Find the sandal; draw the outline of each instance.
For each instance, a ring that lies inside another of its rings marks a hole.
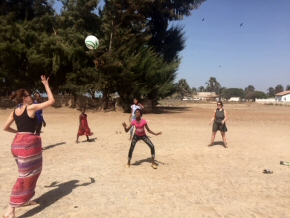
[[[265,174],[273,174],[273,171],[271,171],[268,169],[264,169],[263,172]]]
[[[128,164],[127,163],[126,168],[129,168],[130,166],[130,164]]]
[[[26,202],[23,206],[31,206],[39,204],[38,203],[34,201],[30,201]]]
[[[280,165],[285,165],[290,166],[290,162],[282,161],[280,161]]]
[[[151,165],[153,169],[157,169],[157,165],[155,164],[151,164]]]

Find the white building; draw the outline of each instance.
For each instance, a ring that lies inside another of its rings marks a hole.
[[[228,100],[230,101],[232,101],[236,102],[240,101],[240,97],[232,97]]]
[[[290,90],[286,91],[285,91],[275,94],[275,98],[276,102],[290,102]]]
[[[217,96],[215,92],[197,92],[196,98],[199,99],[203,100],[207,99],[216,98]]]

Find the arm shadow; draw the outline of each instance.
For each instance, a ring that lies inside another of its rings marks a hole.
[[[58,143],[46,146],[45,148],[44,146],[42,150],[47,150],[55,147],[61,145],[66,144],[66,142],[62,142]]]

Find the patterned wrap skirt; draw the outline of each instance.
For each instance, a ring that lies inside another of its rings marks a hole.
[[[35,189],[38,178],[41,173],[42,169],[42,145],[40,137],[31,133],[32,134],[16,134],[12,146],[11,150],[14,157],[18,166],[19,174],[18,178],[13,188],[10,199],[10,205],[13,207],[20,207],[29,202],[35,193]]]

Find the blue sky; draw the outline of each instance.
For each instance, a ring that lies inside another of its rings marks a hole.
[[[244,88],[252,84],[257,90],[266,92],[269,87],[281,84],[285,87],[286,85],[290,84],[290,0],[208,0],[200,6],[198,10],[194,10],[191,16],[178,23],[185,25],[184,29],[186,38],[186,48],[181,52],[182,60],[178,73],[178,79],[185,78],[191,87],[205,86],[205,83],[211,76],[216,77],[218,82],[223,86],[230,88]]]
[[[207,0],[196,10],[192,11],[192,15],[181,21],[172,23],[183,25],[186,39],[186,48],[179,54],[183,57],[178,72],[177,80],[183,78],[187,80],[188,84],[192,87],[206,86],[205,84],[211,76],[216,78],[219,83],[224,87],[231,88],[241,88],[243,89],[249,85],[253,85],[257,90],[266,92],[270,86],[274,87],[280,83],[285,89],[285,85],[290,85],[290,0]],[[56,9],[60,9],[60,3],[56,2]]]

